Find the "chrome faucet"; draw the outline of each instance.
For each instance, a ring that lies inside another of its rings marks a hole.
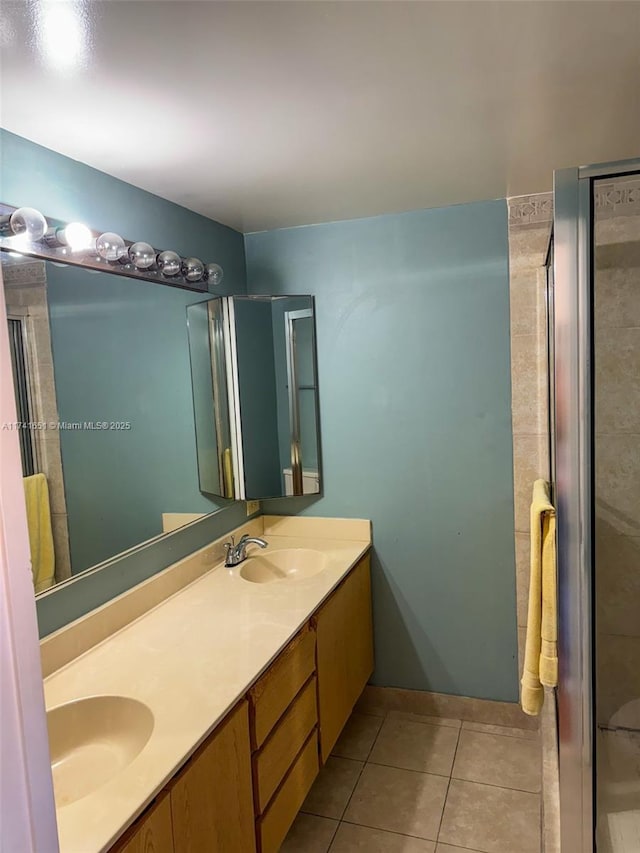
[[[232,535],[230,542],[223,543],[226,551],[225,567],[233,567],[238,565],[247,558],[246,549],[249,544],[255,544],[262,548],[266,548],[268,543],[263,539],[256,537],[250,537],[245,533],[236,545]]]

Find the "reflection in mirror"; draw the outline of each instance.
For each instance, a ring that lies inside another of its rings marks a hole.
[[[320,493],[318,404],[313,296],[273,297],[235,296],[213,299],[187,308],[188,319],[200,486],[204,492],[244,499],[258,499]]]
[[[217,405],[218,401],[227,399],[228,394],[226,373],[223,299],[211,299],[187,307],[190,355],[193,387],[198,389],[198,393],[193,395],[198,467],[200,488],[204,493],[229,497],[234,495],[233,482],[231,426],[230,413],[227,405]]]
[[[200,296],[192,291],[25,258],[14,258],[2,253],[2,266],[9,325],[18,425],[6,425],[19,431],[35,589],[37,593],[138,545],[216,510],[222,503],[200,490],[196,463],[188,345],[184,319],[186,306]]]
[[[316,492],[314,480],[317,476],[318,464],[318,442],[316,404],[314,329],[313,312],[310,308],[285,312],[285,342],[287,354],[287,380],[291,436],[291,476],[285,468],[284,480],[285,484],[285,494],[290,495],[312,494]]]

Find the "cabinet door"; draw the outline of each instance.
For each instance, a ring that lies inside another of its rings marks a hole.
[[[373,652],[370,573],[370,558],[367,554],[356,566],[324,605],[319,610],[315,618],[317,629],[317,667],[321,752],[323,763],[327,759],[355,704],[373,671]]]
[[[245,700],[227,718],[178,776],[171,788],[171,806],[175,853],[255,853],[255,840],[248,714],[248,706]]]
[[[109,853],[174,853],[172,832],[171,809],[169,794],[164,793],[145,815],[141,818],[128,835],[112,849]]]

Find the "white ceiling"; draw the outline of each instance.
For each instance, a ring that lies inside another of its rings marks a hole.
[[[553,168],[640,155],[640,2],[401,2],[237,2],[192,2],[188,0],[85,0],[69,4],[77,17],[64,18],[65,3],[40,0],[4,0],[0,12],[2,71],[0,119],[5,128],[243,231],[257,230],[550,190]]]

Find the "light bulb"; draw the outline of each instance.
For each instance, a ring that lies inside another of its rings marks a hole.
[[[106,261],[114,262],[119,260],[127,254],[127,248],[124,239],[119,235],[113,232],[105,232],[99,236],[96,242],[96,249],[99,256]]]
[[[140,241],[133,244],[129,249],[129,257],[136,268],[141,269],[147,269],[154,265],[156,258],[156,253],[152,246],[144,241]]]
[[[67,225],[63,228],[57,230],[56,237],[60,243],[68,247],[74,252],[87,250],[95,246],[95,241],[89,228],[85,224],[74,222]]]
[[[203,262],[196,258],[186,258],[183,264],[182,271],[185,278],[190,282],[195,282],[201,280],[204,274],[204,270],[205,270]]]
[[[23,236],[33,241],[41,240],[44,236],[47,230],[47,223],[45,218],[38,210],[28,207],[22,207],[15,210],[9,217],[3,217],[3,222],[1,227],[2,231],[9,231],[11,236]]]
[[[206,265],[206,275],[209,285],[218,286],[222,281],[224,276],[224,272],[221,266],[215,263],[210,263]]]
[[[167,250],[160,253],[157,258],[158,267],[163,276],[169,277],[177,275],[180,271],[182,266],[182,259],[175,251]]]

